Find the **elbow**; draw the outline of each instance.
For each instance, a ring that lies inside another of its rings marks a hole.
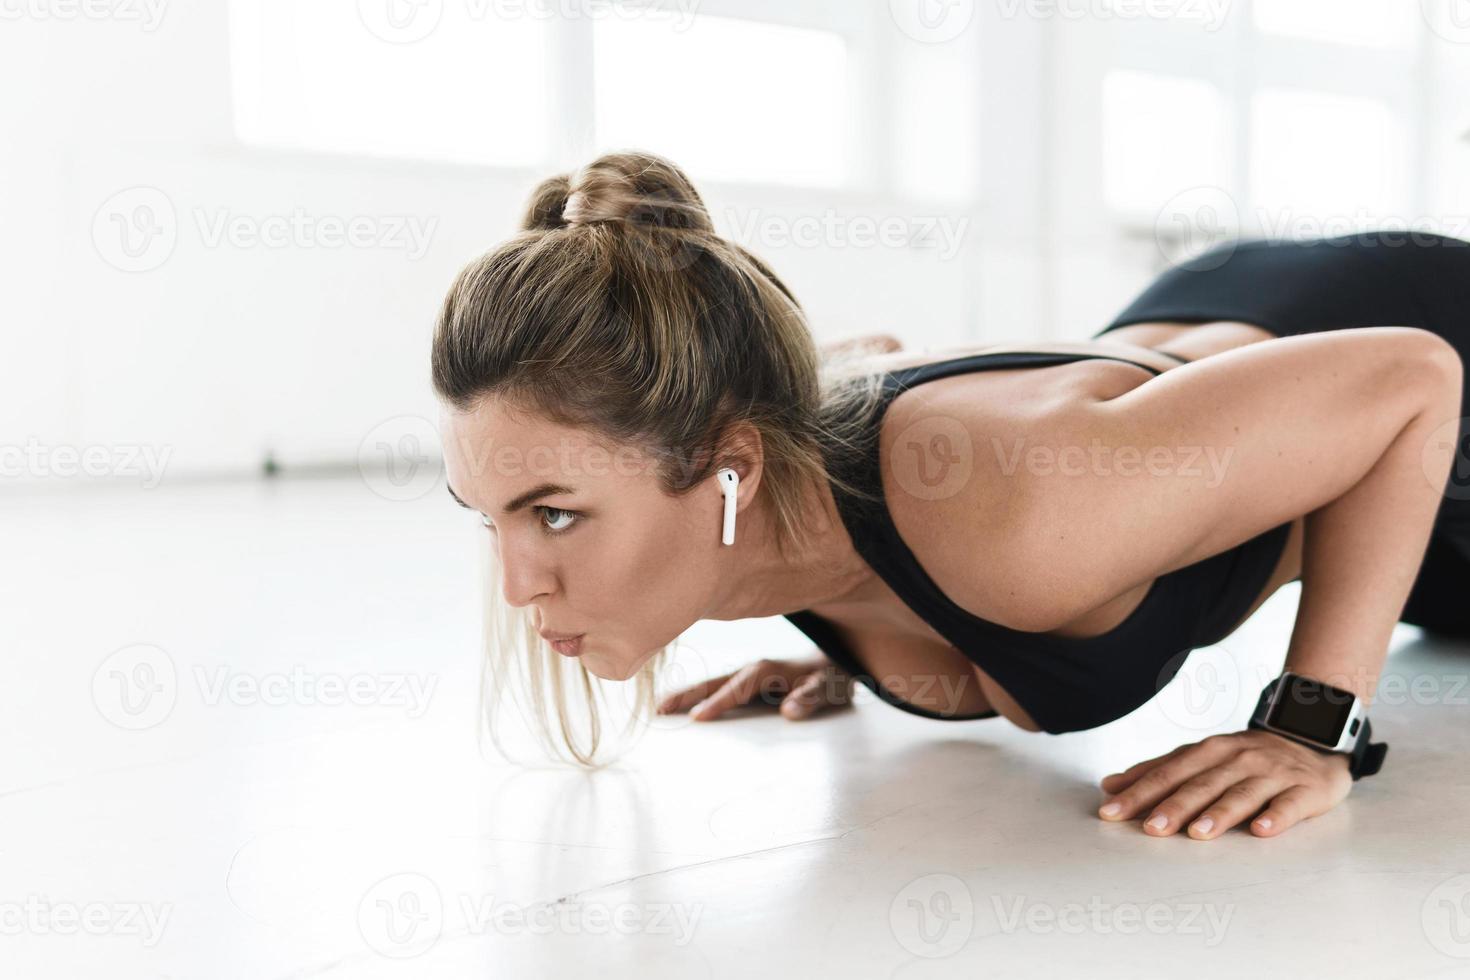
[[[1405,339],[1404,349],[1405,353],[1404,362],[1417,378],[1436,377],[1458,389],[1463,389],[1464,361],[1457,348],[1449,341],[1439,334],[1427,329],[1415,327],[1395,327],[1390,329],[1402,332]]]

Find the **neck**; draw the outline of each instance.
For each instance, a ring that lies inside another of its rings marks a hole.
[[[721,577],[721,588],[704,619],[731,620],[777,616],[824,604],[860,601],[877,579],[876,573],[857,552],[837,510],[830,486],[825,483],[814,491],[816,521],[805,550],[785,557],[777,550],[777,530],[767,497],[760,493],[738,520],[735,545],[722,548],[727,571]]]

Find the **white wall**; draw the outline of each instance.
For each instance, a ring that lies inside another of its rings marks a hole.
[[[269,449],[285,463],[352,460],[364,435],[386,417],[435,413],[426,370],[431,320],[451,276],[468,258],[510,234],[529,188],[556,165],[520,170],[258,148],[237,141],[232,123],[228,7],[223,1],[165,7],[154,30],[126,16],[150,8],[117,2],[109,19],[61,19],[56,4],[0,24],[0,124],[7,137],[0,146],[0,446],[146,447],[171,453],[168,476],[253,471]],[[1107,70],[1120,66],[1209,78],[1232,100],[1238,124],[1263,73],[1296,73],[1304,84],[1382,92],[1407,116],[1414,170],[1407,211],[1470,213],[1463,92],[1470,77],[1465,39],[1422,30],[1403,74],[1364,73],[1352,48],[1259,40],[1249,24],[1250,4],[1236,4],[1217,31],[1183,23],[1058,16],[1047,5],[981,3],[955,39],[929,44],[895,29],[885,6],[763,4],[772,17],[846,20],[854,56],[856,153],[865,189],[831,190],[700,181],[717,222],[731,236],[753,220],[782,228],[835,211],[847,219],[943,218],[962,233],[951,249],[844,244],[782,245],[763,234],[741,240],[767,256],[804,302],[820,338],[876,330],[896,332],[914,346],[1031,338],[1074,339],[1092,335],[1165,261],[1148,221],[1111,212],[1102,200],[1100,83]],[[299,210],[314,219],[366,217],[382,232],[400,218],[428,232],[421,255],[396,247],[277,247],[209,241],[210,222],[233,217],[252,224]],[[905,160],[923,159],[930,142],[909,123],[926,117],[952,121],[933,143],[978,162],[973,203],[923,199],[906,191]],[[145,252],[140,272],[106,246],[108,222],[149,203],[175,233],[165,261]],[[552,158],[566,166],[598,150],[572,125],[557,132]],[[1251,195],[1238,125],[1226,191],[1248,210]],[[926,92],[923,71],[948,58],[944,86]],[[46,474],[7,473],[9,484]],[[560,115],[585,122],[585,106]]]

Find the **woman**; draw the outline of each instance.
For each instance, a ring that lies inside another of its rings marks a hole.
[[[1370,699],[1395,623],[1470,637],[1460,591],[1470,579],[1470,495],[1452,465],[1465,437],[1462,355],[1470,341],[1470,246],[1443,238],[1231,243],[1164,275],[1090,342],[912,354],[881,343],[819,357],[796,299],[757,256],[715,234],[703,201],[680,169],[653,154],[616,153],[537,187],[518,235],[469,265],[450,288],[432,345],[450,492],[486,524],[493,553],[486,694],[524,688],[544,734],[557,733],[578,762],[591,761],[599,735],[593,678],[633,682],[645,712],[670,644],[694,622],[784,615],[816,641],[823,656],[801,661],[764,660],[665,697],[657,708],[709,719],[734,706],[776,695],[789,719],[844,701],[855,678],[901,709],[945,720],[1002,717],[1033,732],[1089,729],[1135,710],[1172,678],[1188,650],[1224,639],[1282,584],[1300,579],[1304,593],[1285,666]],[[1149,815],[1145,831],[1209,839],[1252,817],[1251,833],[1269,837],[1340,802],[1353,782],[1344,759],[1257,729],[1210,737],[1105,779],[1104,819]],[[721,544],[723,469],[736,473],[734,545]],[[590,746],[573,744],[574,715],[591,722]]]

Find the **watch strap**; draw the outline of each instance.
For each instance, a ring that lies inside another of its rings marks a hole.
[[[1371,721],[1364,716],[1354,747],[1348,753],[1334,753],[1330,750],[1304,741],[1301,742],[1324,753],[1349,755],[1349,771],[1355,781],[1364,776],[1373,775],[1380,771],[1388,750],[1387,742],[1371,743]],[[1265,729],[1264,722],[1273,694],[1282,678],[1274,678],[1262,691],[1247,727]]]

